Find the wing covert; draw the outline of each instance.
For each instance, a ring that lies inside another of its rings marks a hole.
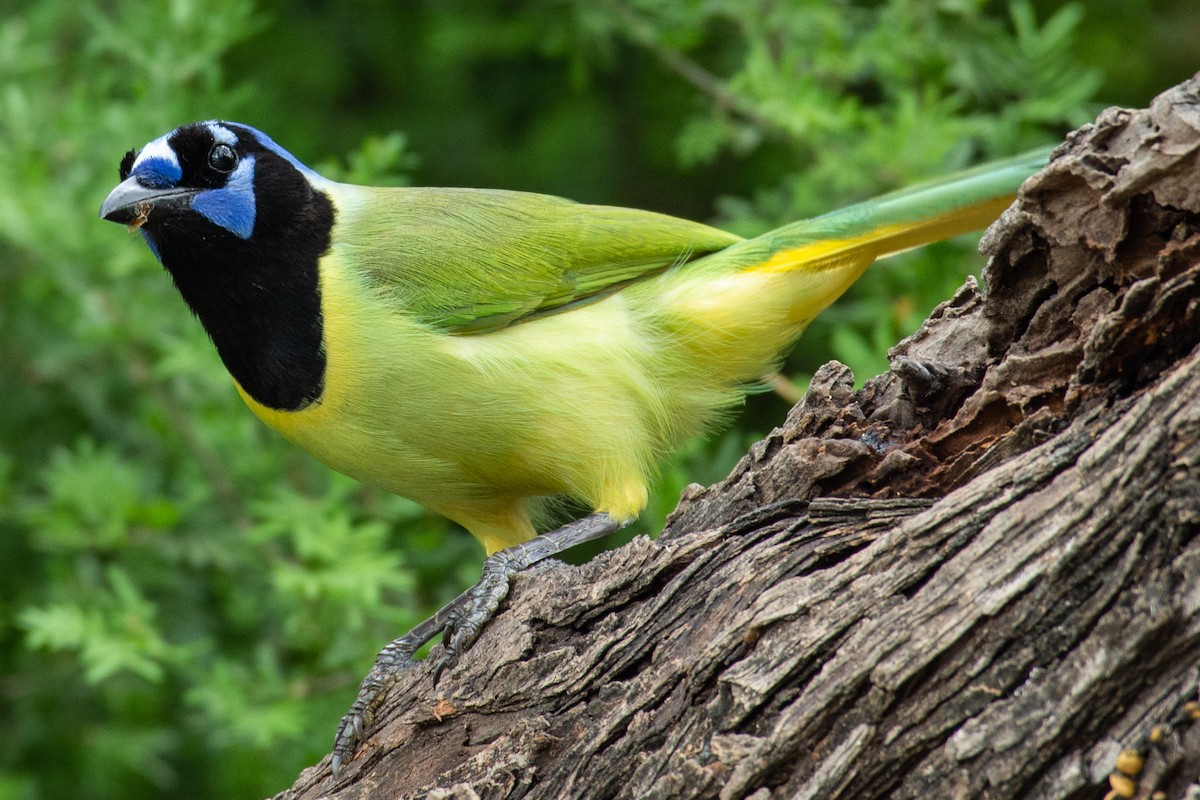
[[[552,196],[495,190],[416,188],[390,189],[337,185],[328,188],[339,213],[333,242],[351,264],[410,309],[423,322],[458,334],[487,332],[606,296],[629,284],[741,241],[737,236],[704,225],[656,213],[615,207],[585,205]]]

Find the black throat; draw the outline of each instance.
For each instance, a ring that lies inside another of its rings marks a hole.
[[[254,401],[273,409],[295,412],[321,399],[326,369],[318,262],[330,245],[335,210],[327,196],[313,189],[297,171],[259,169],[255,181],[257,217],[253,234],[244,240],[195,213],[166,219],[145,228],[165,268],[170,272],[181,295],[205,327],[228,371]]]

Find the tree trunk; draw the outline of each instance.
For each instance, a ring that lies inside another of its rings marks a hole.
[[[331,781],[326,758],[279,798],[437,797],[442,798],[1096,798],[1104,797],[1116,753],[1148,726],[1175,718],[1182,703],[1195,699],[1200,671],[1200,230],[1200,74],[1138,111],[1110,109],[1072,136],[984,238],[986,297],[972,280],[891,353],[892,369],[856,392],[848,369],[834,362],[820,369],[804,401],[717,486],[689,489],[660,540],[641,539],[581,566],[538,570],[516,579],[506,606],[434,692],[426,664],[406,674],[339,783]],[[1151,752],[1138,792],[1159,788],[1176,798],[1200,773],[1200,725],[1177,724]]]

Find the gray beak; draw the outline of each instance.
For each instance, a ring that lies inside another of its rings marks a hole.
[[[129,177],[114,188],[104,201],[100,209],[100,217],[106,220],[138,227],[145,223],[155,210],[181,210],[189,208],[197,190],[175,188],[157,189],[144,187],[133,177]]]

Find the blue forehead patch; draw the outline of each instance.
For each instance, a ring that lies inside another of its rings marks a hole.
[[[139,183],[149,188],[166,188],[174,186],[182,176],[182,170],[177,156],[168,143],[170,133],[150,142],[140,151],[131,168],[131,174],[137,177]]]
[[[236,169],[229,175],[225,186],[200,192],[192,199],[192,208],[215,224],[243,239],[248,239],[253,233],[256,217],[256,206],[254,188],[255,160],[251,155],[241,160]]]
[[[141,184],[149,188],[168,188],[174,186],[182,176],[182,171],[177,161],[172,161],[161,158],[149,158],[138,165],[132,172]]]

